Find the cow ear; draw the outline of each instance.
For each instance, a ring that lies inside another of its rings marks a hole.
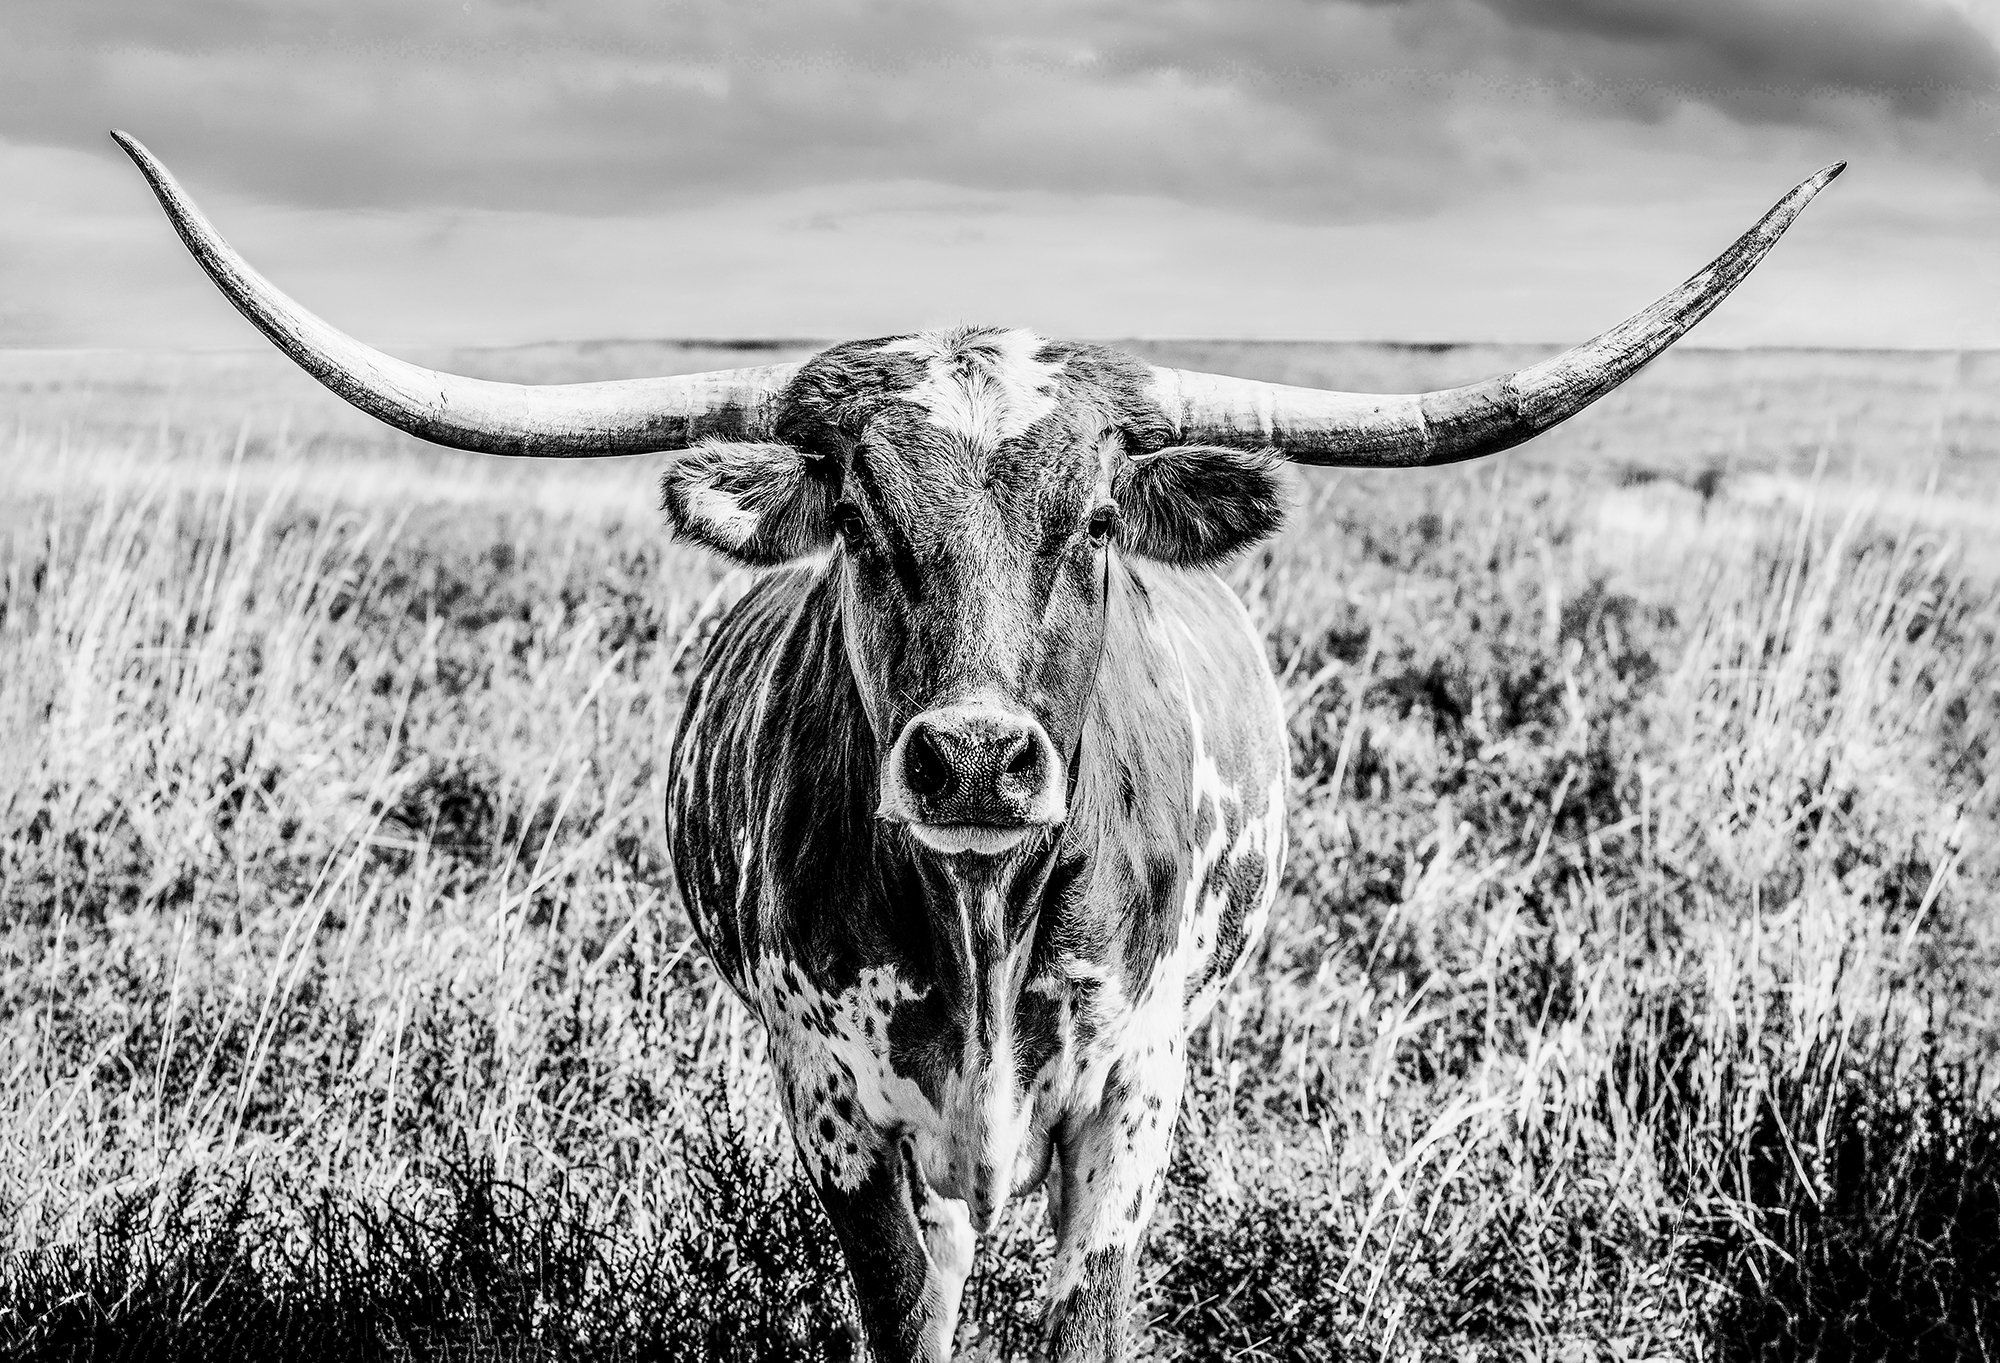
[[[694,446],[670,466],[662,478],[663,509],[674,532],[749,565],[771,565],[815,553],[831,543],[830,496],[826,481],[817,475],[811,459],[796,448],[786,444],[709,441]]]
[[[1285,461],[1273,451],[1245,451],[1186,445],[1128,458],[1112,488],[1120,519],[1119,543],[1128,552],[1180,566],[1212,566],[1254,544],[1280,528],[1289,504]]]

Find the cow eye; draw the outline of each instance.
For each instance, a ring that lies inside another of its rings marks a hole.
[[[1094,508],[1089,518],[1088,525],[1089,535],[1094,543],[1101,544],[1108,540],[1117,528],[1119,516],[1116,506],[1108,503],[1103,503]]]
[[[860,537],[864,529],[864,523],[857,507],[853,502],[843,499],[835,503],[831,511],[833,527],[843,539],[852,542]]]

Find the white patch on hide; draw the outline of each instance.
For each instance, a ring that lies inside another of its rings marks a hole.
[[[914,1081],[896,1075],[889,1062],[888,1025],[898,1004],[920,994],[887,966],[863,970],[854,988],[831,994],[821,991],[795,964],[770,953],[759,956],[747,974],[766,1028],[785,1110],[808,1175],[848,1192],[859,1186],[875,1166],[885,1137],[899,1128],[936,1120],[936,1114]]]
[[[760,525],[760,516],[746,507],[735,495],[711,485],[698,484],[687,493],[685,508],[690,518],[704,525],[716,540],[732,548],[740,548],[752,538]]]
[[[1045,343],[1037,334],[1017,328],[978,337],[962,345],[950,333],[927,333],[898,340],[883,347],[884,352],[914,355],[926,362],[926,377],[902,395],[927,411],[929,423],[954,434],[975,448],[988,450],[1017,437],[1056,409],[1055,378],[1062,366],[1035,359]]]

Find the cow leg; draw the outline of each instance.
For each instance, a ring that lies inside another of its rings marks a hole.
[[[1164,1178],[1185,1077],[1183,1042],[1176,1036],[1148,1042],[1147,1048],[1118,1062],[1107,1079],[1101,1106],[1066,1123],[1059,1141],[1060,1195],[1050,1200],[1057,1244],[1047,1323],[1048,1355],[1059,1363],[1124,1359],[1129,1345],[1129,1312],[1138,1252]]]
[[[873,1359],[880,1363],[946,1363],[950,1358],[964,1284],[972,1263],[974,1239],[964,1202],[938,1197],[920,1176],[908,1138],[887,1136],[876,1144],[877,1156],[858,1186],[844,1189],[834,1182],[822,1183],[818,1192],[844,1252]]]

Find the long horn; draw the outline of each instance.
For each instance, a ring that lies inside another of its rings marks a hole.
[[[1361,467],[1417,467],[1464,461],[1505,450],[1569,418],[1625,381],[1698,323],[1749,274],[1812,198],[1846,168],[1843,161],[1804,181],[1704,270],[1650,307],[1588,342],[1539,364],[1473,385],[1415,395],[1362,394],[1303,388],[1155,366],[1153,394],[1183,443],[1273,449],[1302,464]]]
[[[592,457],[682,449],[705,437],[758,439],[770,435],[781,391],[799,366],[783,364],[659,378],[576,384],[524,385],[462,377],[413,365],[362,344],[301,307],[248,265],[215,230],[162,165],[135,138],[115,130],[111,135],[140,168],[188,249],[229,301],[305,371],[347,402],[408,433],[445,446],[494,454],[553,457]]]

